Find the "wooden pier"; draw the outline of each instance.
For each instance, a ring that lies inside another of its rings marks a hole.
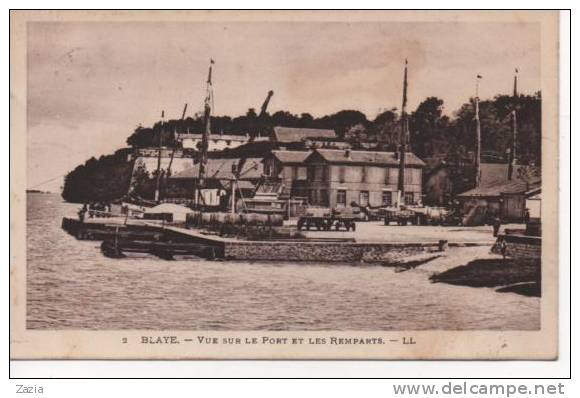
[[[352,238],[328,238],[253,240],[223,237],[198,229],[189,229],[179,226],[142,221],[138,224],[116,225],[106,221],[85,223],[72,219],[63,219],[63,229],[79,239],[104,240],[101,248],[104,254],[110,257],[122,257],[128,253],[143,253],[155,255],[160,258],[171,259],[180,255],[193,255],[209,259],[222,259],[236,261],[322,262],[347,263],[399,263],[409,256],[426,255],[445,252],[448,247],[489,245],[489,243],[455,243],[444,240],[424,242],[358,242]]]

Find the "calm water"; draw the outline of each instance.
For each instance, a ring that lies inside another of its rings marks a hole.
[[[395,273],[393,269],[377,266],[224,262],[199,260],[165,261],[153,257],[131,258],[116,260],[103,257],[99,249],[100,242],[80,242],[62,231],[60,227],[62,215],[74,215],[77,206],[63,203],[59,195],[28,194],[27,327],[33,329],[109,329],[256,330],[339,330],[508,329],[527,330],[540,328],[540,300],[509,293],[501,294],[486,288],[473,288],[429,283],[428,278],[431,273],[446,268],[458,253],[450,252],[449,257],[407,272]],[[466,248],[463,253],[472,255],[481,248]]]

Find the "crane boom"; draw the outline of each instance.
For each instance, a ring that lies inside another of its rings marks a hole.
[[[267,110],[270,101],[274,93],[272,89],[268,93],[266,98],[261,107],[261,110],[258,119],[258,129],[251,131],[249,133],[248,143],[253,143],[258,133],[258,130],[262,126],[262,122]],[[239,161],[236,169],[235,176],[236,180],[239,178],[246,161],[246,157],[242,156]]]
[[[183,110],[182,115],[181,121],[182,120],[186,119],[185,118],[186,113],[188,105],[186,102]]]
[[[254,142],[259,130],[262,126],[264,117],[266,113],[269,103],[274,93],[273,90],[269,90],[266,98],[261,107],[260,113],[258,117],[258,127],[250,131],[249,132],[248,144]],[[239,179],[242,174],[242,170],[246,162],[247,158],[245,155],[242,155],[234,171],[233,169],[234,178],[232,182],[231,203],[231,209],[232,213],[235,213],[235,188]],[[241,197],[241,190],[240,195]]]
[[[259,120],[264,117],[265,114],[271,98],[272,97],[274,93],[273,90],[270,90],[263,104],[262,105],[260,113],[258,117]]]
[[[171,172],[171,169],[174,157],[177,147],[176,141],[174,141],[174,147],[171,154],[170,161],[168,166],[166,175],[166,179],[168,178]],[[182,122],[185,118],[187,108],[188,104],[186,102],[183,110],[181,120]],[[174,136],[176,136],[177,135],[175,131]]]

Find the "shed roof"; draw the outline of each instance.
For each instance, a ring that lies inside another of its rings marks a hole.
[[[285,143],[300,142],[308,138],[336,138],[336,134],[334,130],[330,129],[297,128],[289,127],[275,126],[273,129],[273,136],[274,140],[278,142]]]
[[[330,163],[351,164],[379,165],[386,166],[395,166],[399,164],[397,153],[393,152],[369,151],[348,150],[324,149],[317,149],[307,158],[310,158],[315,153],[319,154],[323,159]],[[426,166],[424,162],[411,152],[407,152],[405,158],[407,166],[416,167],[421,167]]]
[[[310,155],[311,151],[296,151],[276,150],[271,151],[271,155],[275,157],[283,163],[303,163],[306,158]]]
[[[541,186],[541,177],[534,177],[527,182],[519,179],[508,181],[494,182],[496,183],[481,186],[460,194],[459,197],[498,197],[504,194],[521,194],[536,193]]]
[[[481,185],[490,185],[507,182],[508,180],[508,171],[509,165],[506,163],[483,163],[480,165],[481,175]],[[515,178],[518,174],[518,170],[524,166],[518,165],[514,165],[513,171],[513,175]]]
[[[519,177],[518,170],[525,166],[519,165],[515,165],[514,167],[512,180],[508,180],[508,171],[509,165],[505,163],[500,164],[490,163],[484,163],[480,164],[481,176],[480,186],[458,195],[460,197],[498,197],[502,194],[515,194],[522,193],[527,195],[537,193],[541,187],[541,177],[531,177],[527,182]]]
[[[232,165],[237,165],[241,159],[237,158],[232,158],[230,159],[208,159],[206,167],[206,178],[211,179],[224,179],[228,180],[233,178],[232,169]],[[261,179],[263,167],[261,162],[262,158],[247,158],[242,171],[240,174],[240,179]],[[183,171],[172,176],[172,178],[179,179],[197,179],[199,176],[199,162],[193,166]]]

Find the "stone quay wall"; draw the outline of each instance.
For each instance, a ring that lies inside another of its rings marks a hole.
[[[528,244],[524,243],[508,242],[506,252],[507,256],[514,258],[541,260],[541,245]]]
[[[505,241],[505,254],[509,257],[516,259],[526,259],[541,260],[541,244],[542,240],[541,237],[513,234],[514,235],[507,234],[498,236],[498,240],[495,246],[499,248],[494,250],[497,254],[501,253],[501,246],[502,240]]]
[[[439,245],[435,243],[365,243],[343,242],[310,242],[298,241],[294,242],[266,241],[240,241],[225,243],[224,252],[224,258],[228,260],[248,260],[281,261],[293,262],[298,261],[325,262],[365,262],[369,263],[378,262],[397,262],[411,255],[439,251]]]

